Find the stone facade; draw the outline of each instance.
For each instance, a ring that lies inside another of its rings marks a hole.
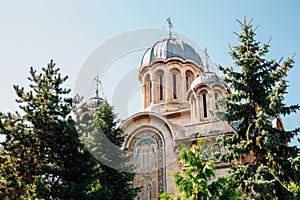
[[[221,135],[229,133],[233,131],[232,127],[226,123],[219,120],[211,114],[211,110],[221,109],[216,100],[226,94],[227,90],[221,78],[214,73],[207,70],[209,68],[203,66],[203,60],[208,58],[201,58],[193,48],[179,39],[172,38],[168,38],[158,42],[149,48],[143,56],[138,78],[143,86],[143,111],[130,117],[122,123],[121,127],[126,137],[124,144],[124,148],[128,149],[133,155],[133,161],[136,167],[136,176],[134,184],[143,187],[136,199],[158,199],[158,194],[164,192],[169,193],[173,193],[177,190],[174,186],[174,180],[171,174],[182,169],[179,162],[177,145],[183,144],[190,145],[200,138],[205,138],[207,147],[217,151],[225,150],[217,143],[216,138]],[[227,165],[220,166],[217,174],[225,173]]]

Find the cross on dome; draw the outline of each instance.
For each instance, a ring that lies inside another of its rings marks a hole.
[[[172,34],[171,30],[173,26],[171,20],[170,16],[169,18],[168,16],[167,20],[169,28],[169,34],[168,32],[169,38],[172,38]]]

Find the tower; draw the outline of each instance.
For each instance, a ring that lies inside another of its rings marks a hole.
[[[105,99],[101,98],[99,94],[100,90],[101,90],[103,94],[103,91],[100,79],[99,80],[99,76],[97,76],[94,78],[95,84],[95,95],[87,100],[88,101],[84,102],[82,107],[78,109],[77,108],[76,114],[76,118],[79,119],[83,119],[88,112],[96,110],[99,106],[101,106],[104,100]],[[80,103],[80,100],[79,101]]]

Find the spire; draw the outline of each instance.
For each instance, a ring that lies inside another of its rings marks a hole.
[[[169,18],[168,16],[167,20],[169,28],[168,32],[169,31],[168,33],[170,39],[171,37],[172,39],[172,34],[171,30],[173,26],[171,20],[170,16]]]
[[[209,57],[207,52],[207,48],[204,49],[205,57],[205,66],[207,71],[209,72],[210,70],[209,71],[208,59]]]
[[[101,86],[102,88],[101,82],[98,74],[94,79],[95,81],[96,86],[95,89],[95,93],[96,97],[99,97],[99,86]]]

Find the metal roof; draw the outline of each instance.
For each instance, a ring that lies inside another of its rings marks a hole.
[[[203,73],[194,80],[191,84],[191,88],[194,89],[197,85],[202,84],[210,84],[217,83],[221,84],[225,86],[225,82],[223,81],[221,77],[219,77],[216,73],[212,72],[205,72]]]
[[[196,50],[186,43],[176,38],[168,38],[163,40],[156,43],[144,53],[142,60],[141,65],[148,65],[153,61],[157,59],[182,58],[180,59],[187,60],[191,60],[202,66],[203,66],[203,64],[202,60]]]

